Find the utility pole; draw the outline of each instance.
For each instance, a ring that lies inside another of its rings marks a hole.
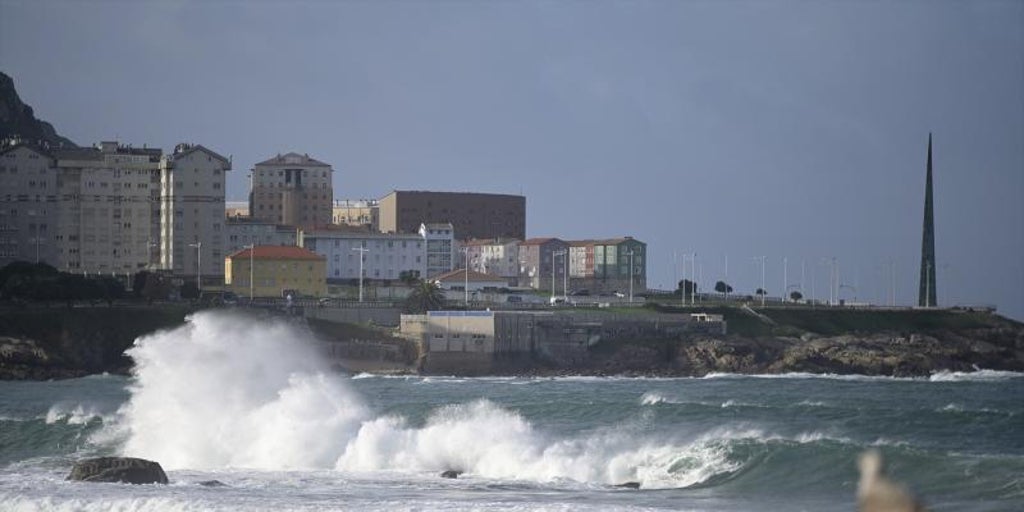
[[[365,253],[369,252],[369,249],[364,247],[359,247],[353,248],[351,250],[359,253],[360,262],[359,279],[359,302],[362,303],[363,301],[363,277],[364,271],[363,262]]]
[[[250,254],[249,279],[249,292],[250,304],[252,304],[254,297],[254,254],[255,244],[250,244],[243,247],[249,249]]]
[[[633,303],[633,262],[634,252],[631,248],[628,253],[630,259],[629,272],[629,303]]]
[[[784,273],[782,293],[783,294],[782,299],[783,303],[787,302],[788,286],[788,258],[784,256],[783,259]]]
[[[201,296],[201,289],[202,285],[201,280],[201,249],[202,245],[201,241],[194,243],[189,245],[189,247],[194,247],[197,251],[197,266],[196,271],[197,285],[197,289]]]
[[[464,256],[464,303],[468,310],[469,289],[468,291],[468,274],[469,258],[468,253],[469,247],[463,247],[460,249]]]
[[[762,293],[760,294],[761,298],[761,307],[763,308],[765,305],[765,297],[766,293],[765,286],[765,266],[766,256],[756,256],[752,259],[760,263],[761,271],[761,284],[760,289]]]

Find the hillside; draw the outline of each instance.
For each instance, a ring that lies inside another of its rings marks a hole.
[[[32,107],[22,102],[15,88],[13,78],[0,71],[0,140],[16,136],[31,142],[44,141],[49,144],[76,147],[72,141],[59,135],[51,124],[36,118]]]

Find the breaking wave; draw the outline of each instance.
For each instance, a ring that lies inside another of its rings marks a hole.
[[[566,480],[605,485],[637,480],[646,488],[686,487],[738,471],[751,457],[738,450],[735,439],[749,440],[751,436],[719,432],[676,441],[640,438],[627,427],[612,428],[580,438],[559,439],[539,431],[518,413],[486,400],[442,406],[430,413],[422,425],[412,425],[404,416],[374,416],[341,375],[330,373],[307,342],[308,332],[283,322],[222,313],[201,313],[191,316],[183,327],[140,338],[129,352],[138,365],[130,397],[119,412],[124,455],[155,459],[169,469],[216,469],[227,468],[431,472],[455,469],[477,477],[548,482]],[[653,392],[642,399],[646,404],[666,400]]]

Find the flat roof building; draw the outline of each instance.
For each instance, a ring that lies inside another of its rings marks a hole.
[[[459,240],[478,238],[525,238],[526,226],[526,200],[525,196],[498,194],[453,192],[411,191],[394,191],[379,200],[380,232],[415,233],[421,224],[440,223],[451,223]]]

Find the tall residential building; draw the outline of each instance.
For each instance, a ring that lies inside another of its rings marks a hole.
[[[552,290],[553,281],[556,290],[563,287],[565,274],[568,266],[567,262],[568,246],[566,242],[556,238],[531,238],[520,243],[517,254],[519,269],[518,285],[544,290]]]
[[[224,274],[225,243],[227,235],[225,225],[225,173],[231,169],[231,162],[226,158],[201,145],[181,143],[176,146],[173,153],[162,158],[160,168],[160,268],[173,271],[177,275],[192,276],[198,274],[202,276],[214,276],[219,282]]]
[[[379,231],[379,205],[377,200],[335,200],[333,204],[332,213],[332,224],[354,226],[367,228],[373,231]]]
[[[432,223],[428,224],[421,224],[418,233],[426,242],[426,277],[431,277],[452,271],[455,267],[454,227],[449,223]]]
[[[526,224],[526,200],[524,196],[474,193],[415,191],[394,191],[380,200],[380,232],[415,233],[420,224],[441,223],[452,223],[459,240],[490,238],[525,238]]]
[[[311,228],[330,225],[332,218],[333,188],[333,170],[329,164],[292,152],[274,157],[256,164],[251,172],[250,215],[253,218],[291,226]]]
[[[153,267],[160,247],[160,171],[163,154],[159,148],[135,148],[112,141],[106,141],[90,147],[51,150],[57,172],[58,226],[56,237],[58,252],[57,269],[77,273],[132,273]]]
[[[425,277],[427,273],[426,258],[426,243],[423,237],[417,234],[391,234],[373,233],[360,230],[335,228],[310,231],[301,231],[299,237],[301,246],[326,258],[327,279],[358,279],[361,267],[363,277],[368,279],[397,280],[406,275],[414,277]]]
[[[43,262],[56,266],[58,258],[56,239],[58,227],[58,200],[57,171],[54,167],[52,157],[47,150],[25,143],[14,143],[0,149],[0,267],[17,260]]]

